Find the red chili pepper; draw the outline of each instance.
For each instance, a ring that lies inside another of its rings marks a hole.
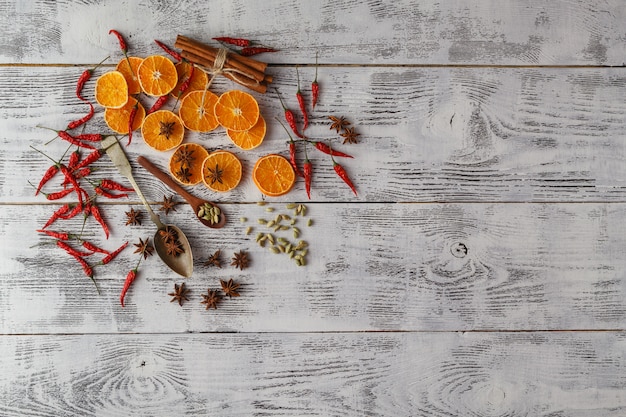
[[[123,37],[118,31],[112,29],[107,33],[112,34],[113,34],[117,37],[119,44],[120,48],[124,54],[126,54],[128,50],[128,48],[126,42]]]
[[[119,183],[115,181],[107,179],[104,179],[100,181],[100,185],[101,187],[106,189],[120,191],[128,192],[132,192],[135,190],[132,188],[126,187]]]
[[[322,142],[316,142],[314,141],[310,143],[314,144],[315,148],[324,153],[330,155],[340,157],[353,158],[352,156],[336,150],[332,149],[326,144]]]
[[[149,114],[158,110],[167,102],[168,96],[169,95],[165,95],[159,97],[148,111],[147,114]]]
[[[80,203],[82,203],[83,193],[83,191],[78,182],[78,181],[73,173],[65,165],[61,164],[60,167],[61,172],[64,174],[65,178],[74,188],[77,194],[77,197]]]
[[[90,110],[86,115],[79,119],[73,121],[68,124],[67,129],[70,130],[80,126],[84,124],[88,121],[93,117],[95,113],[93,105],[90,102],[86,101],[89,106],[90,106]]]
[[[100,149],[95,149],[94,151],[90,153],[87,157],[77,164],[73,171],[78,171],[87,166],[95,162],[105,153],[104,150]]]
[[[74,172],[74,178],[78,179],[83,178],[87,176],[92,172],[92,168],[88,167],[84,167],[78,171]],[[70,184],[70,183],[66,178],[61,185],[65,187]]]
[[[138,109],[138,103],[135,103],[135,104],[132,109],[129,117],[128,128],[128,140],[127,147],[131,144],[133,132],[133,125]]]
[[[195,66],[191,65],[187,79],[182,83],[180,89],[179,88],[178,98],[189,88],[195,68]]]
[[[290,162],[295,172],[298,176],[302,177],[303,175],[298,166],[297,167],[296,154],[296,145],[294,141],[290,140],[289,146]]]
[[[250,40],[242,38],[224,37],[215,37],[211,39],[221,42],[241,47],[249,47],[252,43]]]
[[[69,158],[68,165],[67,165],[69,169],[73,169],[75,165],[79,162],[81,154],[79,150],[80,149],[78,149],[71,153],[71,154]]]
[[[306,157],[303,167],[303,172],[305,183],[305,187],[307,195],[309,199],[311,198],[310,194],[312,175],[312,164],[310,160]]]
[[[77,138],[69,134],[68,132],[64,131],[57,131],[58,135],[61,139],[65,140],[70,143],[77,146],[82,147],[89,149],[96,149],[96,148],[88,144],[86,144]]]
[[[102,134],[96,133],[94,134],[81,134],[76,136],[76,138],[80,140],[94,142],[98,142],[102,141],[103,137]]]
[[[292,130],[299,138],[305,137],[301,134],[299,132],[296,125],[295,116],[293,112],[285,106],[285,105],[280,94],[276,88],[276,92],[278,96],[284,111],[286,120]]]
[[[317,79],[318,59],[318,55],[316,51],[316,62],[315,73],[315,77],[311,85],[312,97],[312,106],[314,109],[316,105],[319,97],[319,85]]]
[[[300,88],[298,67],[296,65],[297,79],[297,86],[296,97],[299,104],[300,110],[302,114],[303,120],[303,131],[304,129],[305,131],[308,126],[309,122],[304,99]]]
[[[349,186],[354,193],[357,196],[357,192],[352,182],[348,176],[344,168],[333,160],[333,167],[338,176]]]
[[[69,240],[69,234],[65,232],[62,232],[52,231],[40,229],[41,230],[37,230],[37,232],[44,233],[54,238],[65,241]]]
[[[75,259],[80,263],[84,272],[86,276],[90,277],[93,281],[93,270],[89,265],[81,256],[68,252]]]
[[[105,265],[112,261],[123,249],[125,249],[129,242],[127,241],[114,251],[110,253],[105,257],[104,257],[101,262],[104,266]]]
[[[57,240],[57,246],[58,246],[63,249],[69,254],[73,256],[83,257],[93,255],[93,252],[83,252],[76,249],[71,246],[65,242],[61,240]]]
[[[50,166],[40,181],[36,190],[35,196],[38,195],[44,185],[49,181],[59,172],[60,168],[59,169],[59,164],[55,164],[51,166]]]
[[[56,192],[47,194],[46,198],[51,201],[60,199],[66,196],[75,191],[74,187],[69,189],[67,189],[60,191]]]
[[[109,237],[109,228],[107,224],[104,220],[99,209],[96,205],[89,205],[89,211],[90,213],[96,220],[99,223],[103,230],[107,240]]]
[[[100,247],[95,245],[88,241],[83,241],[82,244],[83,247],[95,253],[95,252],[102,253],[108,255],[110,254],[110,252]]]
[[[125,280],[123,288],[120,295],[120,303],[123,308],[124,306],[124,300],[125,296],[131,285],[136,278],[137,273],[137,269],[136,268],[134,269],[129,271],[129,272]]]
[[[125,193],[119,194],[114,194],[109,192],[105,190],[102,187],[98,186],[94,188],[94,190],[97,194],[102,196],[106,198],[113,199],[126,198],[130,197]]]
[[[267,52],[279,52],[276,49],[267,47],[245,47],[238,53],[243,56],[251,56]]]
[[[182,61],[183,59],[181,55],[177,52],[168,47],[167,45],[155,39],[155,43],[160,47],[168,54],[178,61]]]
[[[83,209],[83,205],[81,204],[75,204],[71,211],[69,211],[69,205],[67,210],[59,217],[65,220],[70,219],[81,213]]]
[[[69,204],[65,204],[55,211],[42,228],[42,230],[45,229],[57,220],[70,211],[70,206]]]
[[[82,97],[82,90],[85,84],[91,77],[95,70],[106,61],[110,57],[107,57],[98,64],[93,68],[85,70],[78,79],[76,89],[76,95],[79,99],[83,101],[87,102],[89,101]]]

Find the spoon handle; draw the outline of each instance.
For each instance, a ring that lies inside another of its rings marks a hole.
[[[137,162],[156,177],[184,198],[187,202],[193,206],[197,202],[197,198],[189,193],[172,179],[169,175],[162,171],[156,166],[142,155],[137,158]]]

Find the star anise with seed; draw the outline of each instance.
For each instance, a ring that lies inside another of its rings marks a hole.
[[[168,215],[170,211],[176,211],[176,210],[175,206],[179,203],[173,200],[173,196],[168,197],[164,195],[163,203],[162,201],[160,210],[165,212],[166,215]]]
[[[142,212],[134,210],[134,208],[131,208],[131,210],[125,213],[127,217],[126,225],[141,225],[142,216]]]
[[[248,267],[249,265],[249,259],[247,253],[242,250],[237,253],[235,253],[233,258],[232,259],[231,265],[242,270]]]
[[[220,280],[220,283],[222,287],[223,292],[229,297],[239,297],[240,295],[237,291],[240,286],[240,285],[233,281],[232,277],[231,279],[227,280],[229,281]]]
[[[169,226],[165,226],[165,228],[161,230],[159,230],[159,234],[164,242],[175,241],[176,241],[178,237],[176,231],[172,228]]]
[[[159,135],[163,135],[164,136],[169,140],[174,130],[174,128],[176,124],[174,121],[166,122],[161,121],[159,127]]]
[[[189,167],[183,167],[182,164],[179,170],[175,172],[175,176],[182,182],[186,182],[184,183],[190,182],[190,179],[192,174],[190,171]]]
[[[208,260],[203,264],[206,266],[216,266],[221,269],[221,261],[220,257],[221,253],[221,250],[217,250],[214,254],[210,256]]]
[[[330,130],[336,130],[338,134],[341,130],[350,125],[350,121],[349,123],[343,116],[337,117],[333,116],[329,116],[329,118],[332,122],[330,128]]]
[[[209,308],[217,309],[217,305],[221,298],[217,291],[218,290],[214,290],[208,289],[206,294],[201,294],[205,301],[201,301],[201,303],[206,305],[206,310],[211,309]]]
[[[182,147],[174,154],[174,158],[175,162],[181,163],[181,165],[186,165],[190,168],[195,159],[194,155],[193,157],[194,150],[187,147]]]
[[[148,237],[144,242],[140,237],[139,239],[139,243],[133,245],[137,248],[134,252],[135,253],[139,253],[143,256],[145,260],[149,256],[153,256],[154,246],[150,244],[150,241]]]
[[[359,133],[355,132],[355,128],[351,127],[346,127],[348,128],[345,128],[344,132],[339,135],[344,138],[343,144],[354,144],[358,143],[358,138],[360,135]]]
[[[187,294],[190,290],[186,288],[185,283],[179,284],[181,285],[175,284],[174,287],[174,292],[170,293],[168,293],[168,295],[173,297],[170,302],[178,302],[181,307],[184,301],[189,301],[188,297],[187,299]]]
[[[216,164],[214,169],[207,167],[208,173],[207,177],[210,181],[212,185],[216,182],[222,183],[223,170],[219,168],[218,164]]]
[[[167,255],[171,255],[176,257],[180,255],[180,254],[184,252],[184,250],[181,244],[178,240],[170,240],[165,242],[165,247]]]

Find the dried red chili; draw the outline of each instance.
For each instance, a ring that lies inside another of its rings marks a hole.
[[[312,106],[314,109],[318,101],[319,95],[319,85],[317,80],[318,60],[318,55],[316,51],[316,60],[315,73],[315,77],[311,85],[312,97]]]
[[[83,209],[83,205],[78,203],[73,206],[73,207],[71,211],[69,211],[70,206],[68,206],[68,210],[63,213],[60,217],[61,218],[65,220],[70,219],[76,216],[80,213],[81,213]]]
[[[136,278],[137,273],[138,269],[136,268],[131,270],[130,270],[125,280],[120,296],[120,303],[123,308],[124,306],[124,300],[125,296],[131,285]]]
[[[111,199],[128,198],[128,194],[124,193],[120,194],[114,194],[109,192],[105,190],[100,186],[96,186],[98,187],[94,187],[94,191],[99,195],[103,196],[103,197]]]
[[[138,103],[136,103],[133,107],[129,116],[128,129],[128,140],[127,147],[131,144],[133,132],[133,125],[138,109]]]
[[[112,261],[123,249],[125,249],[128,244],[128,241],[127,241],[114,251],[110,253],[105,257],[101,260],[101,264],[105,265]]]
[[[65,241],[69,240],[70,235],[68,233],[64,232],[51,231],[49,230],[39,229],[41,230],[37,230],[37,232],[44,233],[54,238]]]
[[[85,167],[95,162],[100,159],[101,156],[105,153],[104,150],[100,149],[95,149],[94,151],[90,153],[87,157],[77,164],[73,171],[75,172],[80,170]]]
[[[39,194],[44,185],[48,182],[58,173],[60,169],[59,164],[54,164],[47,169],[39,183],[35,193],[35,196]]]
[[[57,220],[70,211],[70,206],[69,204],[65,204],[56,210],[44,225],[42,228],[42,230],[47,228],[48,227]]]
[[[69,169],[73,169],[75,165],[79,162],[81,154],[79,150],[78,149],[76,150],[70,154],[69,160],[67,165]]]
[[[294,141],[290,140],[289,146],[290,162],[291,165],[297,175],[302,177],[303,175],[298,166],[297,167],[296,154],[296,145]]]
[[[309,123],[308,116],[306,109],[304,98],[300,89],[299,74],[298,66],[296,66],[297,80],[297,86],[296,97],[299,104],[300,110],[302,114],[303,120],[303,131],[307,128]]]
[[[292,130],[299,138],[303,138],[304,136],[298,131],[297,127],[294,112],[289,109],[286,107],[284,103],[280,94],[277,89],[275,89],[280,101],[284,111],[285,118],[287,122]]]
[[[106,239],[108,239],[110,233],[109,228],[106,222],[103,218],[99,209],[96,205],[89,205],[89,212],[100,225],[104,232],[106,237]]]
[[[305,187],[307,195],[309,199],[311,198],[310,193],[312,177],[312,164],[310,160],[309,161],[308,156],[306,152],[306,146],[305,149],[305,161],[303,165],[303,174],[305,182]]]
[[[354,158],[350,155],[346,154],[342,152],[331,149],[331,147],[324,143],[323,142],[311,141],[311,142],[315,147],[315,148],[324,153],[333,156],[350,158]]]
[[[73,121],[68,124],[67,129],[70,130],[80,126],[84,124],[91,119],[94,115],[95,114],[94,107],[90,102],[86,101],[88,105],[89,104],[90,108],[89,112],[86,115],[79,119]]]
[[[347,172],[345,170],[340,164],[336,163],[333,158],[333,167],[338,176],[349,186],[356,196],[358,194],[354,185],[348,176]]]
[[[84,141],[94,142],[98,142],[102,141],[103,138],[102,134],[96,133],[94,134],[81,134],[74,136],[78,139]]]
[[[77,194],[77,198],[81,204],[83,200],[83,191],[76,178],[74,174],[65,165],[61,164],[60,167],[61,172],[64,174],[65,178],[74,188]]]
[[[173,50],[165,44],[155,39],[155,43],[160,47],[168,54],[174,58],[175,60],[179,61],[179,62],[183,60],[183,57],[177,52]]]
[[[74,187],[69,189],[67,189],[52,193],[50,193],[46,194],[46,199],[52,201],[57,200],[62,198],[66,196],[75,191]]]
[[[123,37],[118,31],[112,29],[107,33],[112,34],[113,34],[117,37],[121,51],[125,54],[127,54],[128,49],[127,44],[124,38]]]
[[[169,95],[164,95],[159,97],[148,111],[147,114],[153,113],[154,112],[158,110],[167,102],[168,96]]]
[[[132,188],[126,187],[119,183],[115,181],[108,179],[102,179],[100,182],[100,186],[103,188],[111,190],[121,191],[128,192],[132,192],[135,190]]]
[[[82,244],[83,247],[95,253],[95,252],[102,253],[108,255],[110,254],[110,251],[108,251],[88,241],[83,241]]]
[[[83,252],[76,249],[71,246],[64,241],[60,240],[57,240],[57,246],[63,249],[69,254],[73,256],[84,257],[93,255],[94,252]]]
[[[106,61],[110,57],[107,57],[104,59],[93,68],[85,70],[78,79],[76,89],[76,97],[83,101],[87,102],[89,101],[82,97],[82,90],[85,84],[91,77],[95,70]]]
[[[249,47],[252,43],[250,40],[242,38],[226,37],[215,37],[211,39],[221,42],[241,47]]]
[[[279,52],[276,49],[268,47],[245,47],[238,53],[243,56],[251,56],[267,52]]]
[[[69,134],[68,132],[64,131],[58,131],[58,136],[62,139],[70,143],[71,144],[81,147],[89,149],[96,149],[96,148],[90,145],[85,143],[77,138]]]

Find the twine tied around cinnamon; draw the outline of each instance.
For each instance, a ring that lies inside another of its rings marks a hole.
[[[212,68],[202,67],[200,68],[207,73],[210,77],[205,90],[208,90],[215,77],[219,75],[229,74],[236,82],[247,87],[257,86],[260,85],[259,81],[251,80],[244,71],[239,70],[235,68],[229,68],[225,67],[226,62],[229,51],[228,49],[221,47],[218,48]]]

